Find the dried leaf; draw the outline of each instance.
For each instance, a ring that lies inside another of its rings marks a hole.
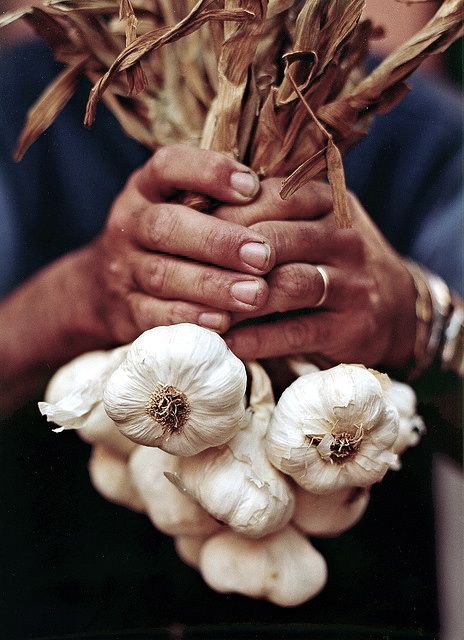
[[[235,21],[248,20],[252,17],[248,11],[213,11],[207,11],[208,6],[213,4],[213,0],[200,0],[190,14],[174,27],[161,29],[139,37],[119,55],[108,71],[92,89],[87,106],[84,124],[89,127],[93,122],[95,117],[96,104],[116,73],[129,68],[140,61],[145,55],[158,49],[170,42],[174,41],[194,31],[211,20],[228,21]]]
[[[15,161],[19,161],[29,147],[38,137],[42,133],[49,127],[73,95],[77,87],[78,80],[81,75],[86,63],[86,58],[83,57],[60,73],[54,81],[45,91],[33,107],[28,111],[26,124],[22,132],[14,154]]]

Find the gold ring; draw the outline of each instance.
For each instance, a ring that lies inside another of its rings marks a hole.
[[[321,276],[323,281],[323,285],[324,287],[323,292],[320,298],[313,306],[315,308],[322,306],[326,300],[328,293],[330,279],[326,269],[319,265],[315,265],[316,269]]]

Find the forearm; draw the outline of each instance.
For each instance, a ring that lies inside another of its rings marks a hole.
[[[94,256],[92,244],[58,260],[29,279],[0,304],[0,362],[1,380],[0,409],[3,413],[11,411],[38,393],[56,368],[73,357],[85,351],[109,346],[99,317],[98,288],[93,269]]]

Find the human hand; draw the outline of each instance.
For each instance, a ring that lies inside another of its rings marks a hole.
[[[185,145],[174,145],[159,150],[141,169],[134,173],[115,202],[105,228],[94,244],[94,251],[97,280],[100,331],[111,335],[115,342],[128,342],[150,327],[185,322],[195,323],[222,332],[229,328],[231,312],[254,312],[264,306],[268,295],[268,285],[262,276],[273,267],[274,253],[271,244],[258,230],[203,214],[171,201],[180,190],[193,191],[236,205],[250,202],[260,188],[257,177],[241,164],[219,153],[201,150]]]
[[[336,227],[332,211],[330,186],[321,182],[311,182],[285,202],[277,195],[281,180],[270,179],[263,182],[260,195],[253,203],[243,207],[221,207],[216,214],[219,218],[241,223],[266,237],[276,250],[276,264],[266,278],[270,294],[265,306],[256,311],[234,315],[233,322],[238,324],[225,335],[230,347],[240,357],[248,359],[272,357],[294,353],[310,353],[328,363],[357,362],[370,366],[379,366],[395,368],[405,366],[413,355],[415,334],[415,288],[401,258],[377,229],[355,196],[349,194],[348,199],[353,221],[353,229],[341,230]],[[326,298],[322,307],[315,308],[325,290],[323,278],[315,265],[321,265],[329,277]],[[259,322],[239,322],[276,313],[271,319],[260,317]]]

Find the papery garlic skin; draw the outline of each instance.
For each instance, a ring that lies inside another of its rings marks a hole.
[[[177,554],[182,561],[189,566],[195,569],[199,569],[201,550],[208,537],[204,536],[179,535],[175,537],[175,549]]]
[[[408,385],[391,379],[389,387],[385,390],[385,394],[391,403],[395,406],[398,411],[399,417],[399,430],[398,435],[392,447],[393,452],[400,455],[408,448],[417,445],[426,430],[423,420],[417,413],[417,400],[416,395],[412,388]]]
[[[69,429],[78,429],[83,426],[86,418],[95,406],[102,401],[104,387],[109,377],[124,359],[129,347],[125,345],[116,349],[104,352],[100,351],[82,355],[68,363],[58,370],[49,383],[46,393],[46,402],[39,402],[38,406],[42,415],[46,415],[47,421],[56,423],[60,427],[53,431],[58,432]]]
[[[267,460],[264,447],[264,437],[274,404],[271,382],[261,366],[251,362],[248,366],[252,374],[250,405],[247,413],[249,422],[248,426],[240,431],[231,441],[221,447],[204,451],[192,457],[179,459],[177,473],[171,478],[177,486],[184,489],[216,519],[227,524],[235,531],[250,537],[259,537],[283,528],[291,517],[294,506],[294,498],[292,490],[286,479]]]
[[[142,499],[147,514],[155,527],[165,534],[175,536],[179,535],[206,536],[218,531],[222,527],[210,515],[188,496],[182,493],[165,477],[164,472],[175,473],[177,469],[178,458],[159,449],[150,447],[137,446],[130,458],[129,467],[132,481]]]
[[[90,444],[103,444],[110,448],[123,457],[127,459],[131,453],[137,446],[136,444],[120,433],[115,424],[108,416],[104,409],[103,403],[99,402],[84,418],[81,427],[76,431],[81,439]]]
[[[369,503],[370,493],[369,489],[348,488],[335,493],[327,494],[313,494],[298,486],[295,490],[295,509],[291,520],[303,533],[318,537],[335,537],[353,527],[363,516]]]
[[[340,365],[329,370],[316,372],[301,376],[284,391],[274,411],[266,437],[266,448],[269,459],[278,469],[290,475],[300,486],[314,493],[330,493],[350,487],[367,487],[381,480],[389,468],[397,462],[397,456],[390,450],[398,434],[398,412],[384,395],[382,386],[376,376],[363,367],[355,365]]]
[[[104,395],[105,409],[123,434],[135,442],[149,446],[155,446],[175,455],[190,456],[210,447],[221,445],[231,439],[244,424],[245,417],[244,398],[246,387],[246,373],[244,365],[229,349],[220,336],[209,330],[190,324],[180,324],[167,327],[159,327],[146,331],[132,345],[125,360],[108,381]]]
[[[144,512],[144,505],[136,489],[132,483],[126,459],[118,455],[111,449],[102,444],[98,444],[93,447],[90,459],[88,465],[89,474],[93,487],[105,498],[111,502],[122,505],[138,512]]]
[[[281,531],[257,540],[251,540],[229,530],[217,534],[206,541],[200,549],[200,571],[206,583],[213,589],[222,593],[238,593],[254,598],[265,599],[284,607],[298,606],[318,594],[327,582],[327,568],[325,560],[303,535],[289,525]]]

